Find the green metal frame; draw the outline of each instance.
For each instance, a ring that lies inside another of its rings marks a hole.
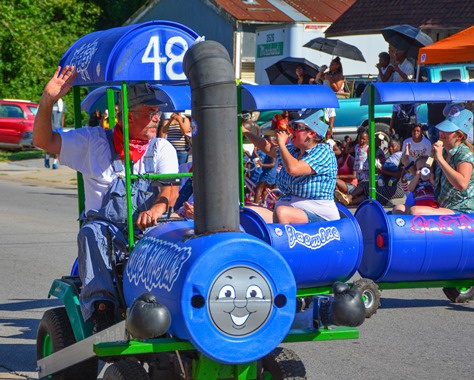
[[[59,279],[55,279],[53,282],[49,292],[48,297],[54,296],[61,300],[64,304],[76,341],[78,342],[92,335],[93,324],[84,322],[80,308],[79,299],[75,287]]]
[[[112,360],[122,357],[136,357],[142,355],[167,352],[196,350],[190,342],[172,338],[157,338],[144,341],[133,340],[126,342],[98,343],[94,344],[94,351],[97,357]],[[242,364],[232,365],[221,364],[212,360],[199,353],[199,359],[193,361],[192,372],[194,380],[208,380],[232,378],[242,380],[253,380],[257,378],[257,361]],[[314,341],[357,339],[359,336],[359,332],[356,328],[344,327],[330,327],[332,328],[306,329],[291,330],[282,343],[290,343]]]
[[[368,107],[369,123],[369,181],[369,198],[376,200],[376,185],[375,158],[376,154],[375,137],[375,116],[374,93],[374,87],[373,83],[368,85],[369,103]]]
[[[470,280],[449,280],[427,281],[401,282],[384,282],[376,283],[380,290],[399,289],[405,289],[428,288],[469,288],[474,286],[474,279]]]

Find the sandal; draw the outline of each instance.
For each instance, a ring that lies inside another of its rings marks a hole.
[[[337,201],[345,206],[347,206],[351,203],[349,198],[347,194],[342,193],[340,190],[336,189],[334,194],[336,201]]]

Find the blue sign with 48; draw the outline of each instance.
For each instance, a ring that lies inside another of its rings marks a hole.
[[[128,82],[144,81],[161,84],[183,82],[187,81],[182,65],[184,54],[199,36],[192,30],[184,25],[168,21],[155,20],[149,22],[95,32],[84,36],[71,46],[61,59],[60,66],[75,65],[78,74],[75,85],[90,86]]]

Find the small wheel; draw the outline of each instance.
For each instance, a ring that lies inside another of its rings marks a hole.
[[[140,363],[131,361],[119,361],[109,366],[104,373],[103,380],[150,380],[148,373]]]
[[[474,298],[474,287],[469,287],[467,288],[443,288],[443,291],[445,295],[446,295],[448,299],[455,303],[464,303],[468,302]]]
[[[380,305],[380,301],[381,295],[377,285],[371,280],[363,278],[355,281],[352,287],[358,290],[361,294],[364,302],[365,310],[365,317],[369,318],[376,313]]]
[[[69,346],[77,342],[76,341],[64,306],[46,311],[39,325],[36,344],[37,360],[41,359]],[[98,361],[96,357],[75,365],[47,378],[57,380],[78,380],[97,379],[98,365]]]
[[[277,347],[269,354],[262,359],[263,374],[262,379],[285,380],[297,380],[306,379],[306,370],[302,361],[294,351],[285,348]]]

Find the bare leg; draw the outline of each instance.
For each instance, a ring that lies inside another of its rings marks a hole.
[[[452,210],[447,208],[435,208],[427,206],[413,206],[406,212],[412,215],[441,215],[454,214],[456,213]]]
[[[288,206],[280,206],[275,209],[273,216],[273,222],[277,223],[286,224],[295,224],[308,223],[308,217],[306,213],[302,210],[294,207]]]
[[[266,223],[273,223],[273,212],[270,210],[266,208],[258,206],[245,206],[245,207],[254,211],[258,213]]]
[[[402,214],[409,213],[410,207],[405,205],[406,204],[398,204],[400,205],[396,205],[392,210],[392,214]]]
[[[340,191],[345,194],[348,194],[348,188],[346,182],[341,179],[337,179],[336,182],[336,189]]]

